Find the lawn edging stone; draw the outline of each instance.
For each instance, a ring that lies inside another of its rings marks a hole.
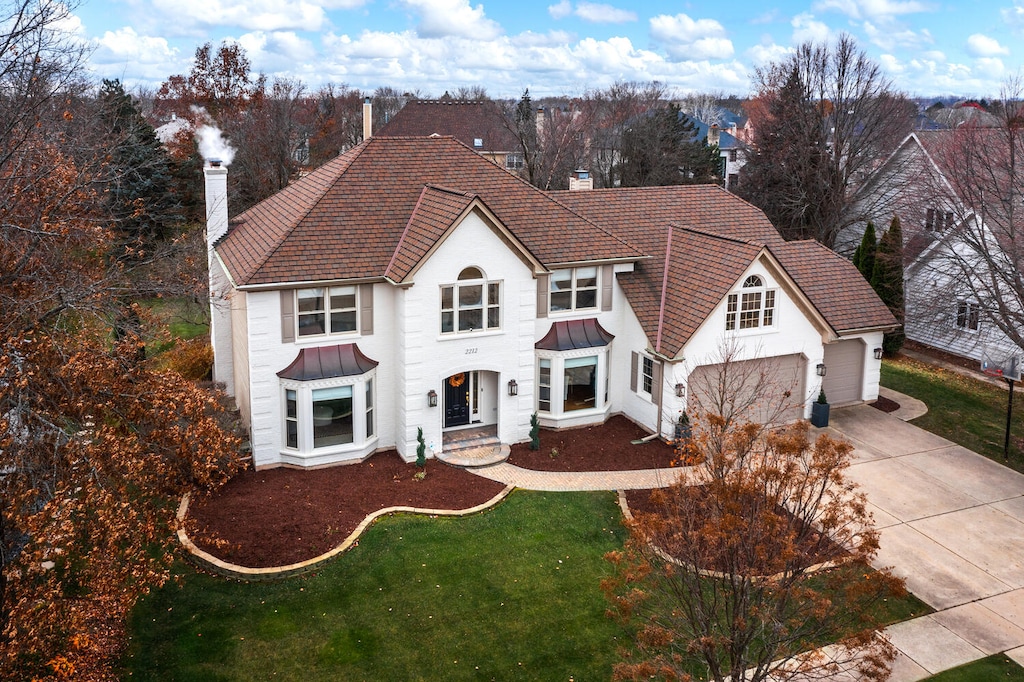
[[[344,541],[329,551],[305,561],[278,567],[250,568],[226,562],[199,548],[189,537],[184,524],[190,500],[188,492],[183,496],[176,514],[178,525],[177,536],[180,543],[187,551],[189,559],[203,569],[224,577],[250,582],[275,581],[312,572],[328,561],[357,544],[359,536],[378,518],[398,513],[409,513],[432,516],[467,516],[487,510],[502,501],[515,487],[508,484],[502,491],[482,504],[463,510],[432,509],[404,506],[394,506],[381,509],[368,515]]]

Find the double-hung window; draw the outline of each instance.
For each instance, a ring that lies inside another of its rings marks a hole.
[[[467,267],[459,275],[457,283],[441,286],[441,334],[460,333],[499,329],[501,325],[501,282],[488,281],[481,270],[474,267]]]
[[[331,286],[296,290],[296,315],[298,336],[303,337],[356,332],[358,327],[357,286]]]
[[[550,277],[550,311],[560,311],[594,309],[598,304],[598,267],[583,267],[581,268],[562,269],[552,271]]]
[[[962,300],[957,302],[956,327],[970,331],[978,331],[980,326],[980,309],[977,303]]]
[[[745,279],[740,292],[728,294],[726,305],[726,331],[755,329],[774,326],[776,301],[776,291],[765,287],[764,281],[760,276],[752,275]]]

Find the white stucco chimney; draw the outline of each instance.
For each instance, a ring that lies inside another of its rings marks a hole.
[[[210,159],[204,170],[207,225],[207,242],[210,247],[228,231],[227,184],[227,168],[223,166],[219,159]]]
[[[372,136],[372,102],[370,97],[366,97],[364,100],[363,109],[363,137],[364,141],[368,139]]]
[[[569,181],[569,191],[593,190],[593,179],[590,174],[586,169],[576,169],[571,175]]]

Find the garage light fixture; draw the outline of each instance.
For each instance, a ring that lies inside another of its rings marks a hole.
[[[881,360],[883,356],[883,349],[882,347],[878,347],[874,349],[874,358],[877,360]]]
[[[826,376],[827,371],[826,367],[823,363],[819,363],[816,367],[816,374],[822,377]]]
[[[427,393],[428,405],[430,407],[437,407],[438,403],[438,397],[437,393],[433,388]]]

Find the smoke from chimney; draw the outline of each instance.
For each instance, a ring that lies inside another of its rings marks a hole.
[[[200,154],[207,161],[218,159],[224,166],[228,166],[232,161],[236,151],[223,136],[223,132],[218,128],[204,108],[192,105],[191,109],[199,121],[206,122],[196,126],[195,134]]]

